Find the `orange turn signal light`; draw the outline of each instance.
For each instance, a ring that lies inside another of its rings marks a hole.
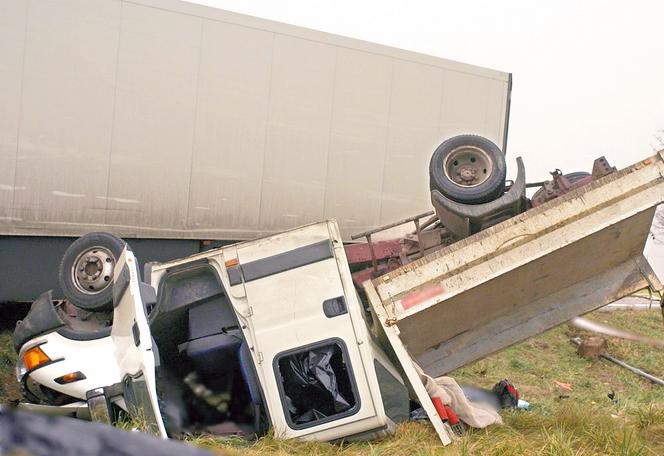
[[[37,346],[26,351],[23,355],[23,361],[24,365],[28,371],[32,370],[42,365],[51,361],[49,357],[43,352],[39,346]]]
[[[71,383],[77,381],[86,379],[86,377],[82,372],[78,371],[76,372],[72,372],[64,375],[53,380],[57,383],[62,385],[65,384]]]
[[[239,265],[239,261],[237,258],[233,258],[225,261],[225,267],[228,268],[232,267],[237,266]]]

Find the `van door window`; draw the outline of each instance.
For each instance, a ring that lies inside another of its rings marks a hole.
[[[274,365],[279,385],[280,393],[288,424],[294,429],[301,429],[321,424],[352,415],[358,411],[360,407],[356,386],[345,345],[340,339],[332,339],[282,353],[275,358]]]

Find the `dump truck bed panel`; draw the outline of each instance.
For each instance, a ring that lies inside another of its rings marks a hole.
[[[531,210],[365,284],[366,288],[373,288],[371,304],[387,316],[381,324],[398,326],[400,339],[425,370],[432,375],[440,375],[561,323],[651,284],[659,286],[642,254],[655,207],[664,198],[664,161],[658,155],[592,183],[535,209]]]

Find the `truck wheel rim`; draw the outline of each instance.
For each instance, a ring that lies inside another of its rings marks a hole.
[[[80,253],[74,262],[72,273],[73,282],[77,290],[88,295],[94,295],[99,293],[105,289],[111,284],[113,271],[115,264],[115,259],[112,253],[107,249],[103,247],[97,246],[88,249]]]
[[[475,187],[482,184],[491,176],[493,169],[493,163],[488,154],[480,148],[472,146],[461,146],[451,151],[445,158],[443,165],[443,170],[446,177],[452,182],[464,188]]]

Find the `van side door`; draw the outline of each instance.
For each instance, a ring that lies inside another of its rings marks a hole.
[[[237,266],[229,271],[230,294],[236,298],[243,296],[248,306],[244,311],[254,342],[252,353],[264,380],[268,406],[277,435],[287,437],[305,437],[312,434],[325,439],[340,438],[348,435],[348,428],[335,434],[336,427],[374,417],[376,413],[351,318],[348,311],[344,289],[332,244],[341,242],[338,232],[330,227],[335,222],[323,222],[276,235],[260,241],[237,246]]]

